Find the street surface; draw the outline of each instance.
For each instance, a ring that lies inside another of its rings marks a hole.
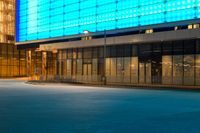
[[[23,81],[19,80],[0,80],[0,133],[200,133],[200,92],[164,90],[146,90],[137,88],[129,89],[115,88],[97,87],[75,86],[64,84],[41,84],[37,85],[27,84]]]

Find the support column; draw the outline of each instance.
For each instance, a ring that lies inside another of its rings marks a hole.
[[[47,59],[47,52],[42,52],[42,80],[48,80],[48,72]]]
[[[31,61],[32,59],[31,54],[31,50],[27,50],[26,55],[27,60],[26,58],[27,62],[27,75],[30,79],[31,75],[31,67],[32,65]]]

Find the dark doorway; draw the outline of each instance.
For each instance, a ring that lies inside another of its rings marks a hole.
[[[152,83],[155,84],[161,84],[162,80],[162,61],[161,56],[157,56],[153,58],[152,59],[152,70],[151,68],[152,74]]]

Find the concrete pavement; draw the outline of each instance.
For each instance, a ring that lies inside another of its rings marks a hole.
[[[24,80],[0,80],[0,133],[191,133],[200,133],[200,93],[198,92],[163,90],[142,90],[137,88],[129,89],[111,88],[101,87],[75,86],[64,84],[40,84],[36,85],[26,84]]]

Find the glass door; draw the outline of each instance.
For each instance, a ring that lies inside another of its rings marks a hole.
[[[152,83],[155,84],[161,84],[162,80],[162,60],[161,56],[156,57],[158,58],[153,58],[152,61]]]
[[[152,68],[151,61],[143,61],[139,63],[139,83],[142,84],[151,84],[152,80],[151,77],[152,79],[152,73],[151,75]]]

